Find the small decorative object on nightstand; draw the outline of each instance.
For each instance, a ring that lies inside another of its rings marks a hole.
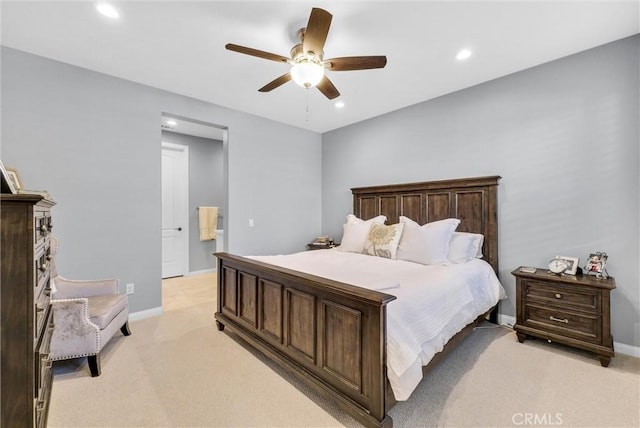
[[[586,275],[568,276],[570,275],[558,276],[541,268],[532,273],[525,272],[520,267],[511,272],[516,278],[516,323],[514,327],[519,341],[524,342],[528,335],[597,353],[602,366],[607,367],[614,355],[613,342],[610,329],[610,291],[616,288],[614,278],[599,279]]]
[[[334,248],[336,246],[333,241],[332,239],[331,239],[327,236],[320,236],[316,238],[311,242],[307,244],[307,249],[311,250],[324,249]]]

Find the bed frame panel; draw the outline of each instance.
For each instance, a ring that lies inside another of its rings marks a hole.
[[[396,298],[391,295],[268,264],[227,253],[215,253],[218,260],[218,306],[215,316],[218,330],[228,327],[239,337],[290,373],[314,389],[321,395],[332,400],[364,425],[374,427],[393,426],[387,411],[395,402],[386,377],[386,305]],[[401,214],[421,223],[451,217],[461,218],[459,230],[485,234],[484,256],[497,272],[497,185],[499,176],[358,188],[352,189],[354,200],[354,214],[365,219],[381,214],[387,215],[389,223],[396,223]],[[453,344],[461,340],[462,332],[449,342]]]

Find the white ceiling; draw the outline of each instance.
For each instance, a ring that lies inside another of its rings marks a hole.
[[[338,1],[320,2],[298,1],[279,2],[267,1],[139,1],[111,2],[120,12],[120,19],[111,20],[97,13],[92,1],[44,2],[2,0],[2,44],[14,48],[318,132],[325,132],[487,81],[640,32],[638,0],[616,1]],[[286,56],[297,41],[296,30],[305,26],[312,7],[322,7],[334,15],[325,48],[325,58],[364,55],[387,55],[388,63],[385,69],[327,73],[341,94],[345,107],[339,110],[316,89],[306,90],[290,82],[268,93],[260,93],[256,90],[287,71],[286,65],[225,50],[224,45],[229,42]],[[473,56],[465,62],[456,61],[455,54],[462,48],[472,49]]]

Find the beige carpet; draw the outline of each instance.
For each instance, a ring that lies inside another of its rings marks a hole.
[[[85,359],[55,362],[55,373],[48,427],[320,427],[359,426],[353,419],[296,381],[287,382],[286,375],[255,353],[246,349],[231,335],[216,331],[213,316],[215,309],[215,279],[211,274],[163,281],[164,314],[131,323],[132,337],[123,337],[118,333],[103,351],[101,377],[91,378]],[[425,378],[408,401],[397,404],[390,412],[396,427],[509,427],[526,426],[601,427],[640,427],[640,360],[622,355],[615,356],[609,368],[602,368],[597,359],[588,354],[540,341],[518,343],[512,331],[487,324],[485,328],[479,328]]]

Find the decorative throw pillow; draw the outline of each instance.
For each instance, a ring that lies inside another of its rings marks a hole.
[[[404,224],[400,224],[386,225],[374,223],[370,229],[362,252],[365,254],[372,255],[385,258],[396,259],[397,248],[402,235]]]
[[[449,261],[453,263],[463,263],[471,260],[475,258],[483,258],[482,250],[482,246],[484,238],[483,234],[478,234],[463,232],[454,232],[451,239],[449,248],[448,257]]]
[[[353,252],[361,253],[363,251],[370,229],[373,224],[383,224],[386,220],[386,216],[381,215],[365,221],[356,217],[352,214],[347,215],[347,222],[343,226],[343,236],[340,245],[336,249],[340,251]]]
[[[415,262],[428,265],[430,264],[441,265],[449,263],[448,257],[449,246],[452,235],[460,222],[460,220],[452,218],[431,222],[421,226],[412,220],[404,216],[400,216],[400,223],[404,224],[404,230],[398,246],[397,259]]]

